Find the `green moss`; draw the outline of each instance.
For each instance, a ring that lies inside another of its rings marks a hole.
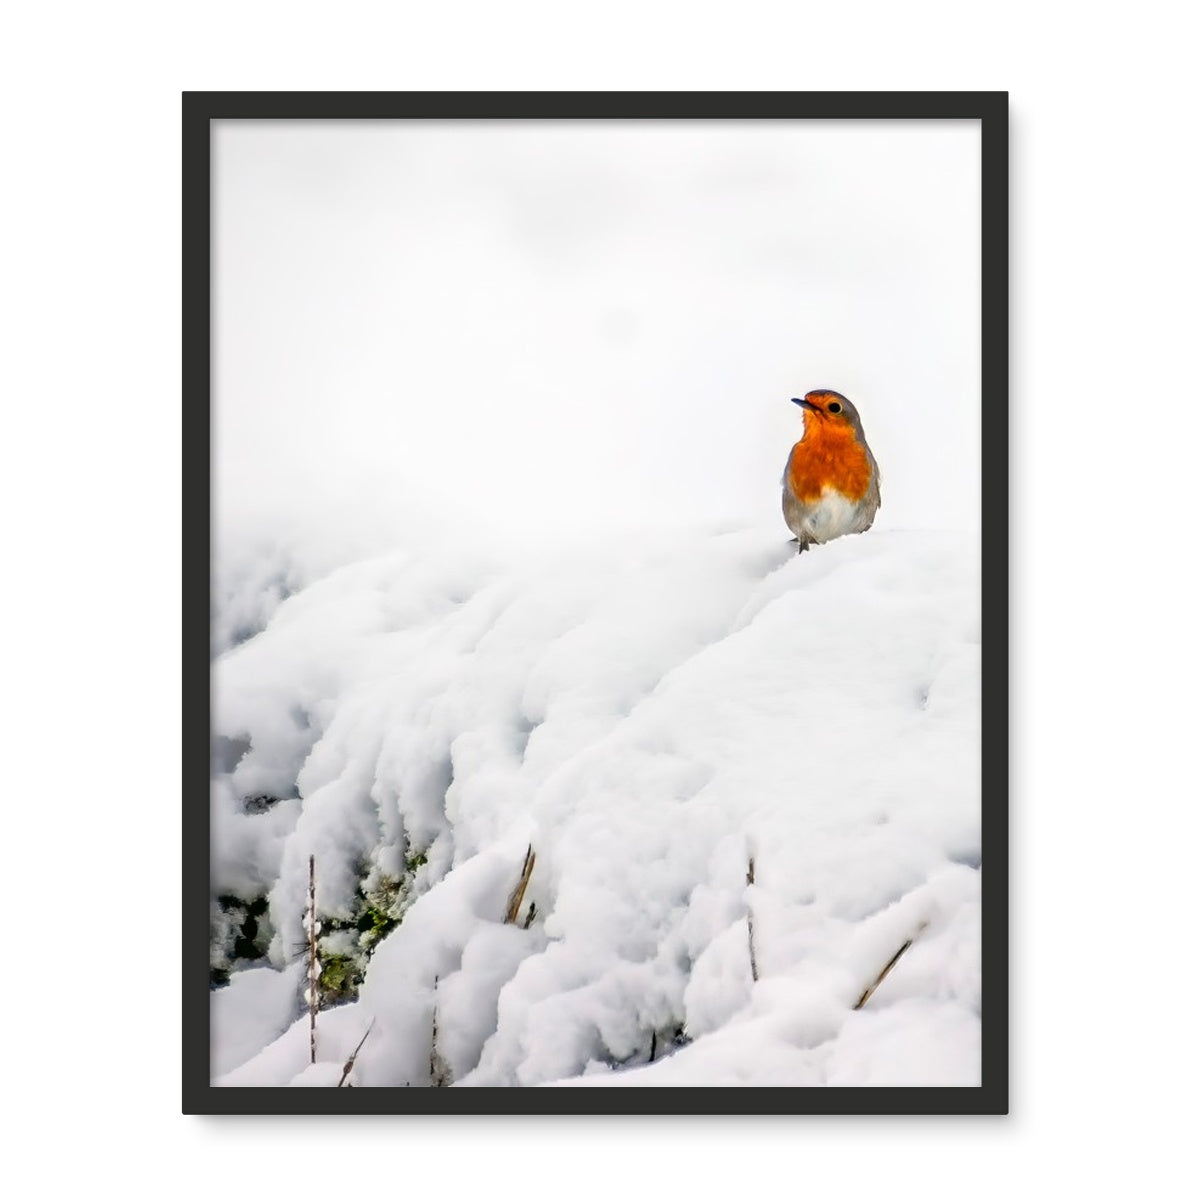
[[[319,982],[325,999],[330,1002],[338,1002],[353,998],[362,979],[360,964],[353,956],[336,954],[320,957]]]
[[[404,874],[399,878],[385,873],[368,863],[361,864],[359,870],[360,883],[349,916],[333,917],[319,913],[322,931],[318,941],[318,959],[321,965],[320,981],[325,1004],[339,1004],[355,998],[370,958],[379,943],[402,922],[405,912],[414,900],[414,874],[427,863],[426,853],[419,851],[406,856]]]
[[[371,948],[399,923],[399,918],[368,903],[359,916],[355,926],[360,936],[359,941],[364,948]]]

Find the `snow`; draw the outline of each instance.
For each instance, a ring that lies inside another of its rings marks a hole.
[[[303,976],[302,962],[296,961],[283,970],[255,967],[234,972],[227,987],[218,989],[211,994],[211,1012],[212,1044],[211,1069],[214,1076],[224,1075],[256,1054],[291,1025],[298,1011],[297,995]]]
[[[401,549],[336,568],[278,603],[261,631],[214,660],[215,733],[246,752],[216,775],[213,843],[216,878],[269,893],[273,967],[236,973],[229,989],[214,992],[214,1081],[225,1086],[329,1085],[308,1068],[307,1015],[283,1032],[264,1018],[256,1054],[246,1054],[259,976],[291,981],[303,932],[309,854],[315,856],[318,913],[348,917],[361,878],[425,855],[413,874],[415,901],[373,953],[357,1001],[319,1014],[320,1060],[341,1065],[374,1020],[355,1067],[356,1086],[427,1086],[436,1011],[437,1049],[456,1086],[978,1085],[980,1018],[979,576],[975,539],[967,533],[875,530],[796,556],[781,524],[722,533],[644,534],[512,554]],[[502,920],[528,845],[537,857],[517,925]],[[235,798],[269,790],[286,798],[263,813],[233,814]],[[913,942],[860,1011],[854,1004],[908,939]],[[751,979],[749,915],[760,979]]]

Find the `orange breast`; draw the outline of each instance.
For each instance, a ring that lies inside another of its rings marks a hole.
[[[853,429],[846,424],[816,417],[807,420],[804,437],[794,445],[789,461],[787,474],[792,493],[802,503],[814,503],[826,487],[832,487],[852,501],[858,501],[864,496],[870,484],[871,468],[865,450],[856,437]]]

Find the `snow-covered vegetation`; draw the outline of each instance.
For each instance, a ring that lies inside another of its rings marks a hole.
[[[979,593],[972,539],[958,534],[870,532],[797,557],[784,531],[753,530],[531,552],[518,562],[394,552],[337,568],[280,602],[264,628],[215,660],[216,733],[224,754],[213,783],[215,895],[266,901],[261,942],[267,959],[233,960],[230,986],[213,991],[214,1074],[221,1085],[313,1084],[302,993],[308,859],[314,857],[325,1009],[318,1017],[318,1059],[341,1066],[370,1026],[351,1079],[358,1086],[428,1086],[433,1052],[459,1087],[550,1084],[765,1085],[978,1084],[980,1024]],[[529,846],[536,857],[516,922],[503,920]],[[855,1007],[902,945],[912,944],[861,1009]],[[215,945],[228,955],[226,925],[214,920]]]

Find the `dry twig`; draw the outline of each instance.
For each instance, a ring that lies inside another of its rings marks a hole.
[[[361,1049],[373,1027],[374,1023],[374,1018],[373,1018],[362,1038],[345,1063],[342,1075],[337,1086],[339,1088],[344,1085],[349,1086],[346,1082],[355,1062],[357,1055]]]
[[[880,972],[876,978],[864,991],[854,1006],[855,1011],[861,1009],[874,993],[902,956],[910,947],[923,930],[927,927],[928,922],[922,922],[910,938],[904,942]]]
[[[510,895],[504,919],[505,923],[516,923],[523,898],[531,876],[536,858],[531,845],[527,849],[520,879]]]
[[[754,932],[753,912],[747,900],[747,919],[750,965],[753,981],[757,982],[759,978]],[[755,881],[755,861],[752,855],[748,861],[748,869],[746,880],[748,886],[753,885]]]
[[[434,999],[431,1044],[430,1057],[430,1087],[445,1087],[451,1082],[451,1073],[448,1065],[442,1057],[438,1049],[437,996],[438,976],[434,977]]]
[[[307,996],[310,1020],[310,1063],[316,1063],[316,1021],[318,1005],[318,964],[316,942],[317,927],[315,905],[315,863],[314,856],[310,854],[307,922],[308,948],[308,992]]]

